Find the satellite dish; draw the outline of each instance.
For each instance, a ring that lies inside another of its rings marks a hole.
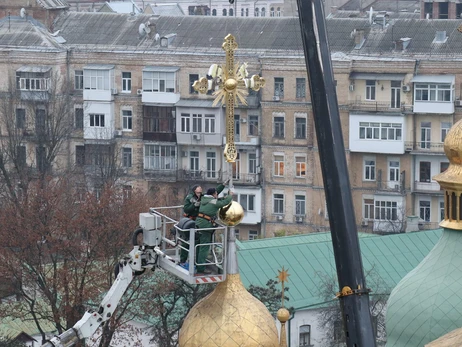
[[[25,18],[27,14],[25,8],[21,8],[20,12],[20,16],[21,18]]]
[[[151,28],[150,28],[146,26],[145,25],[144,31],[147,35],[148,34],[151,32]]]
[[[140,36],[144,36],[145,34],[145,29],[146,27],[144,23],[141,23],[139,26],[139,34]]]
[[[369,23],[372,24],[373,14],[373,9],[371,6],[369,13]]]

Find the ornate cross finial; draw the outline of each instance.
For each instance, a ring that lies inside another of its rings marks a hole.
[[[248,79],[247,64],[245,63],[240,66],[234,62],[234,52],[238,47],[233,35],[229,34],[225,38],[222,48],[226,53],[226,64],[224,68],[214,63],[210,68],[207,77],[203,77],[193,83],[193,88],[197,91],[204,94],[209,90],[211,90],[218,85],[218,89],[212,94],[216,97],[213,103],[214,107],[217,103],[226,104],[226,144],[224,152],[224,156],[228,162],[234,163],[237,157],[237,152],[234,140],[234,108],[238,101],[247,106],[245,97],[248,93],[246,89],[250,88],[256,91],[265,86],[265,80],[258,75],[254,75]]]
[[[288,268],[287,270],[283,267],[282,266],[282,270],[278,270],[279,273],[277,277],[279,281],[280,284],[281,282],[282,290],[282,297],[281,299],[282,303],[282,307],[284,307],[285,282],[288,282],[288,277],[290,276],[288,273]]]

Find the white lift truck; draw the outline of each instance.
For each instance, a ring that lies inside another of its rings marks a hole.
[[[218,225],[215,229],[213,241],[209,244],[198,245],[196,241],[197,234],[209,229],[195,229],[195,222],[187,218],[176,220],[167,215],[180,215],[181,206],[173,207],[151,208],[148,213],[141,213],[139,218],[140,224],[139,228],[135,230],[132,240],[134,248],[131,252],[120,260],[116,269],[117,276],[112,286],[100,304],[98,310],[88,310],[80,320],[70,329],[46,342],[42,347],[66,347],[73,346],[80,340],[91,337],[104,322],[110,319],[117,307],[119,302],[135,276],[140,275],[147,269],[161,268],[177,276],[190,284],[196,284],[215,283],[224,281],[226,277],[226,267],[224,263],[226,258],[227,226]],[[197,264],[195,255],[199,247],[211,247],[211,255],[205,264]],[[180,266],[179,259],[181,248],[189,252],[189,270]],[[213,273],[198,276],[194,273],[194,265],[204,265]],[[142,245],[138,240],[142,234]]]

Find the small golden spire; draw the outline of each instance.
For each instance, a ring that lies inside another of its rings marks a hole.
[[[284,306],[285,286],[285,282],[288,282],[289,275],[287,270],[282,266],[282,270],[278,270],[279,273],[277,277],[282,286],[281,295],[281,299],[282,307],[278,310],[277,315],[277,319],[281,322],[280,343],[280,347],[287,347],[287,342],[285,324],[290,318],[290,313]]]

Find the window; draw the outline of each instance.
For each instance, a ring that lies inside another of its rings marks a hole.
[[[147,71],[143,71],[143,91],[148,92],[162,92],[175,93],[175,72],[163,72]]]
[[[274,137],[279,138],[284,138],[284,117],[274,117]]]
[[[295,165],[296,177],[297,177],[301,178],[306,177],[306,158],[301,156],[296,156],[295,159]]]
[[[124,185],[123,188],[123,198],[124,200],[131,199],[133,190],[132,186],[128,185]]]
[[[143,115],[143,132],[163,133],[167,133],[171,134],[176,132],[176,121],[173,115],[175,111],[173,107],[156,106],[149,106],[145,105],[143,108],[144,117]]]
[[[233,179],[239,180],[242,178],[240,177],[241,171],[241,166],[240,157],[240,153],[237,153],[237,155],[235,160],[236,161],[232,163],[232,175]]]
[[[215,117],[212,113],[212,115],[209,114],[209,115],[206,114],[204,118],[204,132],[207,133],[215,133]]]
[[[431,163],[429,162],[425,162],[421,161],[419,164],[419,181],[421,182],[425,182],[429,183],[431,180]]]
[[[46,129],[46,113],[44,109],[36,109],[35,127],[37,134],[42,135],[45,133]]]
[[[397,202],[389,201],[375,201],[375,219],[378,220],[393,220],[393,221],[398,219],[397,206]]]
[[[249,115],[248,120],[249,118],[249,128],[248,126],[249,135],[256,136],[258,136],[259,128],[258,120],[258,116],[256,115]]]
[[[190,167],[191,173],[194,177],[195,176],[200,174],[199,157],[199,151],[190,151]]]
[[[401,100],[400,102],[401,94],[401,81],[391,81],[391,103],[390,107],[393,108],[400,108],[401,106]]]
[[[310,344],[311,338],[311,326],[309,325],[301,325],[299,329],[299,347],[306,347],[311,346],[311,342]]]
[[[258,238],[258,231],[253,230],[249,230],[249,240],[254,240]]]
[[[259,17],[259,8],[255,8],[254,12],[254,16],[257,17]]]
[[[279,17],[281,16],[281,11],[280,7],[277,7],[277,9],[276,16]]]
[[[274,7],[271,7],[270,10],[270,17],[274,17],[275,15]]]
[[[229,10],[229,16],[233,16],[234,14],[233,10],[231,7]]]
[[[451,84],[424,84],[418,83],[420,84],[415,84],[415,101],[428,101],[447,102],[451,102],[451,93],[452,91]]]
[[[212,11],[212,16],[217,16],[217,11],[218,10],[214,9]]]
[[[46,159],[46,151],[45,147],[41,146],[37,147],[36,148],[36,165],[37,169],[41,172],[43,172],[45,171]]]
[[[368,100],[375,100],[376,96],[376,81],[374,80],[366,80],[366,95],[365,99]]]
[[[305,216],[306,212],[306,197],[303,195],[295,195],[295,215],[298,216]]]
[[[399,182],[400,176],[400,162],[397,160],[389,160],[389,181],[394,182]]]
[[[131,72],[122,72],[122,92],[131,92]]]
[[[431,122],[421,122],[421,148],[425,149],[429,149],[431,145]]]
[[[366,199],[366,197],[363,201],[363,218],[369,220],[373,220],[374,218],[374,199]]]
[[[194,82],[199,80],[199,75],[197,74],[189,74],[189,93],[192,94],[198,94],[198,93],[193,87]]]
[[[26,146],[22,145],[18,145],[20,146],[17,146],[17,162],[19,167],[25,167],[26,163]]]
[[[89,90],[110,90],[110,74],[109,70],[84,70],[84,89]]]
[[[206,153],[207,167],[207,178],[215,178],[216,176],[216,153],[214,152],[208,152]]]
[[[132,148],[124,147],[122,150],[122,156],[123,156],[122,160],[122,164],[124,168],[131,168],[132,166]]]
[[[83,70],[75,70],[74,75],[74,89],[77,90],[83,90],[84,88],[84,79]]]
[[[241,17],[244,17],[244,8],[241,8]]]
[[[240,194],[239,201],[245,212],[246,211],[255,211],[255,195],[249,194]]]
[[[254,153],[249,153],[248,156],[248,168],[249,174],[256,174],[257,172],[257,163],[256,154]]]
[[[274,96],[276,96],[282,98],[284,97],[284,78],[279,77],[275,77],[274,80]]]
[[[246,11],[246,17],[250,16],[249,15],[249,10],[247,7],[245,11]]]
[[[369,181],[375,181],[376,167],[375,159],[370,158],[366,158],[365,160],[364,158],[364,180]]]
[[[81,145],[77,145],[76,147],[75,145],[75,162],[76,166],[81,166],[85,165],[85,146]]]
[[[192,132],[195,133],[201,133],[202,131],[202,115],[200,114],[193,114],[192,117]]]
[[[144,168],[153,170],[176,170],[176,145],[146,145],[145,149]]]
[[[123,130],[127,131],[127,130],[131,131],[132,129],[132,119],[133,121],[132,115],[132,111],[130,110],[123,110],[122,113],[123,126]]]
[[[445,218],[445,212],[444,205],[444,201],[440,201],[439,204],[440,217],[440,221],[444,220]]]
[[[263,6],[261,9],[261,17],[265,17],[266,15],[266,10]]]
[[[75,108],[75,121],[74,125],[76,129],[83,129],[84,125],[84,115],[83,108],[79,107]]]
[[[181,116],[181,132],[190,132],[190,115],[188,114],[182,113]]]
[[[273,194],[273,213],[278,214],[283,214],[284,212],[284,195],[282,194]]]
[[[359,138],[367,140],[379,140],[402,141],[402,124],[398,123],[388,123],[366,122],[359,122]]]
[[[240,236],[239,229],[235,229],[234,234],[235,232],[235,237],[238,241],[240,238]]]
[[[275,155],[274,158],[274,171],[272,175],[281,177],[284,176],[284,156],[282,155]]]
[[[101,128],[105,126],[105,115],[103,114],[91,114],[89,115],[90,121],[90,127],[101,127]]]
[[[227,16],[227,10],[225,9],[222,10],[222,15],[225,16]]]
[[[296,127],[295,136],[296,139],[306,139],[306,118],[302,118],[299,117],[295,118]]]
[[[21,108],[17,108],[16,111],[16,128],[21,129],[25,129],[26,125],[26,110]]]
[[[448,132],[452,125],[452,123],[448,122],[441,122],[441,142],[444,142]]]
[[[449,162],[441,162],[440,165],[440,173],[441,173],[447,170],[449,166]]]
[[[420,215],[419,213],[420,219],[421,219],[426,222],[430,222],[431,208],[431,202],[429,201],[419,201],[419,207]]]
[[[305,98],[306,96],[306,79],[304,78],[296,78],[296,98]]]

